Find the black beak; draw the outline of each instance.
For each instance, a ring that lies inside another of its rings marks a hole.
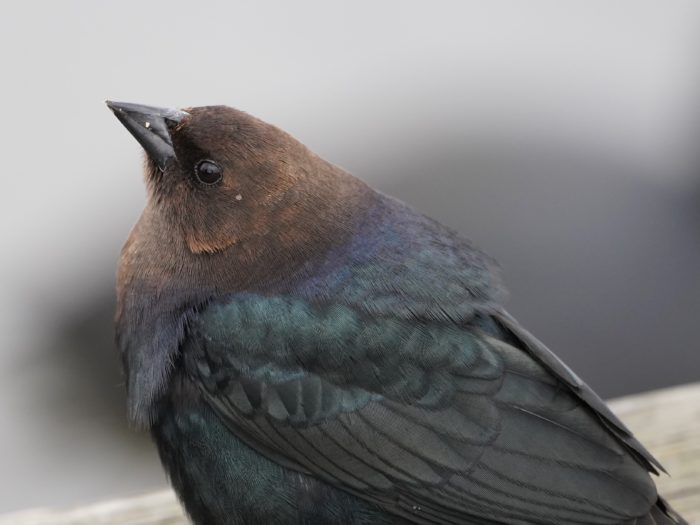
[[[186,112],[170,108],[161,108],[129,103],[106,101],[107,105],[121,122],[143,147],[151,159],[163,170],[168,162],[175,159],[175,153],[170,135],[169,128],[177,124],[190,115]]]

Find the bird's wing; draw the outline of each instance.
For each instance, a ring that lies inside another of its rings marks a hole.
[[[627,427],[609,408],[602,399],[563,362],[543,344],[523,328],[514,318],[504,311],[493,314],[493,319],[501,329],[499,337],[513,341],[515,347],[522,349],[527,352],[555,377],[569,387],[578,398],[597,414],[603,424],[625,445],[627,449],[648,471],[658,475],[660,471],[666,473],[665,469],[647,449],[638,441]]]
[[[192,324],[183,351],[186,369],[232,432],[258,450],[286,466],[314,475],[418,523],[616,524],[647,513],[657,499],[654,485],[638,460],[609,428],[619,423],[602,408],[575,391],[567,370],[540,348],[524,350],[492,330],[419,319],[371,316],[340,304],[311,305],[299,299],[247,295],[207,307]],[[500,318],[505,330],[514,330],[511,318]]]

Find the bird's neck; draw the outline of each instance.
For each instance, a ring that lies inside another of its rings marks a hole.
[[[193,254],[180,233],[157,208],[147,207],[123,248],[118,273],[117,341],[122,354],[127,377],[130,416],[134,420],[146,425],[153,419],[153,405],[167,388],[172,366],[185,333],[188,315],[213,299],[241,292],[273,293],[278,290],[291,288],[309,275],[321,264],[326,254],[347,242],[360,222],[379,202],[380,196],[360,181],[328,163],[319,173],[311,173],[288,191],[282,201],[276,218],[277,226],[264,235],[244,239],[217,253]]]

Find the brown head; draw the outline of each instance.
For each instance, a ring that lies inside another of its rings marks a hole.
[[[146,150],[147,206],[124,247],[119,265],[117,322],[118,340],[124,353],[130,397],[136,396],[131,413],[138,418],[141,405],[150,403],[163,384],[176,348],[161,349],[178,342],[150,341],[155,326],[173,325],[165,331],[175,339],[182,334],[182,312],[219,294],[265,287],[265,283],[287,279],[348,236],[355,216],[372,202],[374,193],[360,181],[320,158],[284,131],[242,112],[222,105],[174,110],[123,103],[108,102],[109,107]],[[145,369],[149,376],[138,379]]]
[[[224,106],[188,108],[184,111],[120,103],[107,102],[109,106],[147,151],[146,178],[149,197],[146,210],[125,248],[128,253],[131,243],[146,241],[135,236],[148,238],[155,266],[163,266],[161,259],[169,253],[179,258],[166,266],[177,266],[180,272],[188,273],[213,260],[220,261],[222,257],[211,257],[225,252],[235,260],[237,273],[244,274],[249,266],[260,266],[261,258],[274,253],[275,259],[289,262],[319,251],[326,243],[336,241],[357,206],[362,207],[368,190],[361,182],[315,155],[287,133],[241,111]],[[218,283],[235,268],[220,268],[208,277],[211,285]]]

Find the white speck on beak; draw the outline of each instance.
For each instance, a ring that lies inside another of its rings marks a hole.
[[[150,122],[146,121],[145,124],[145,126],[147,129],[150,128],[151,125]]]

